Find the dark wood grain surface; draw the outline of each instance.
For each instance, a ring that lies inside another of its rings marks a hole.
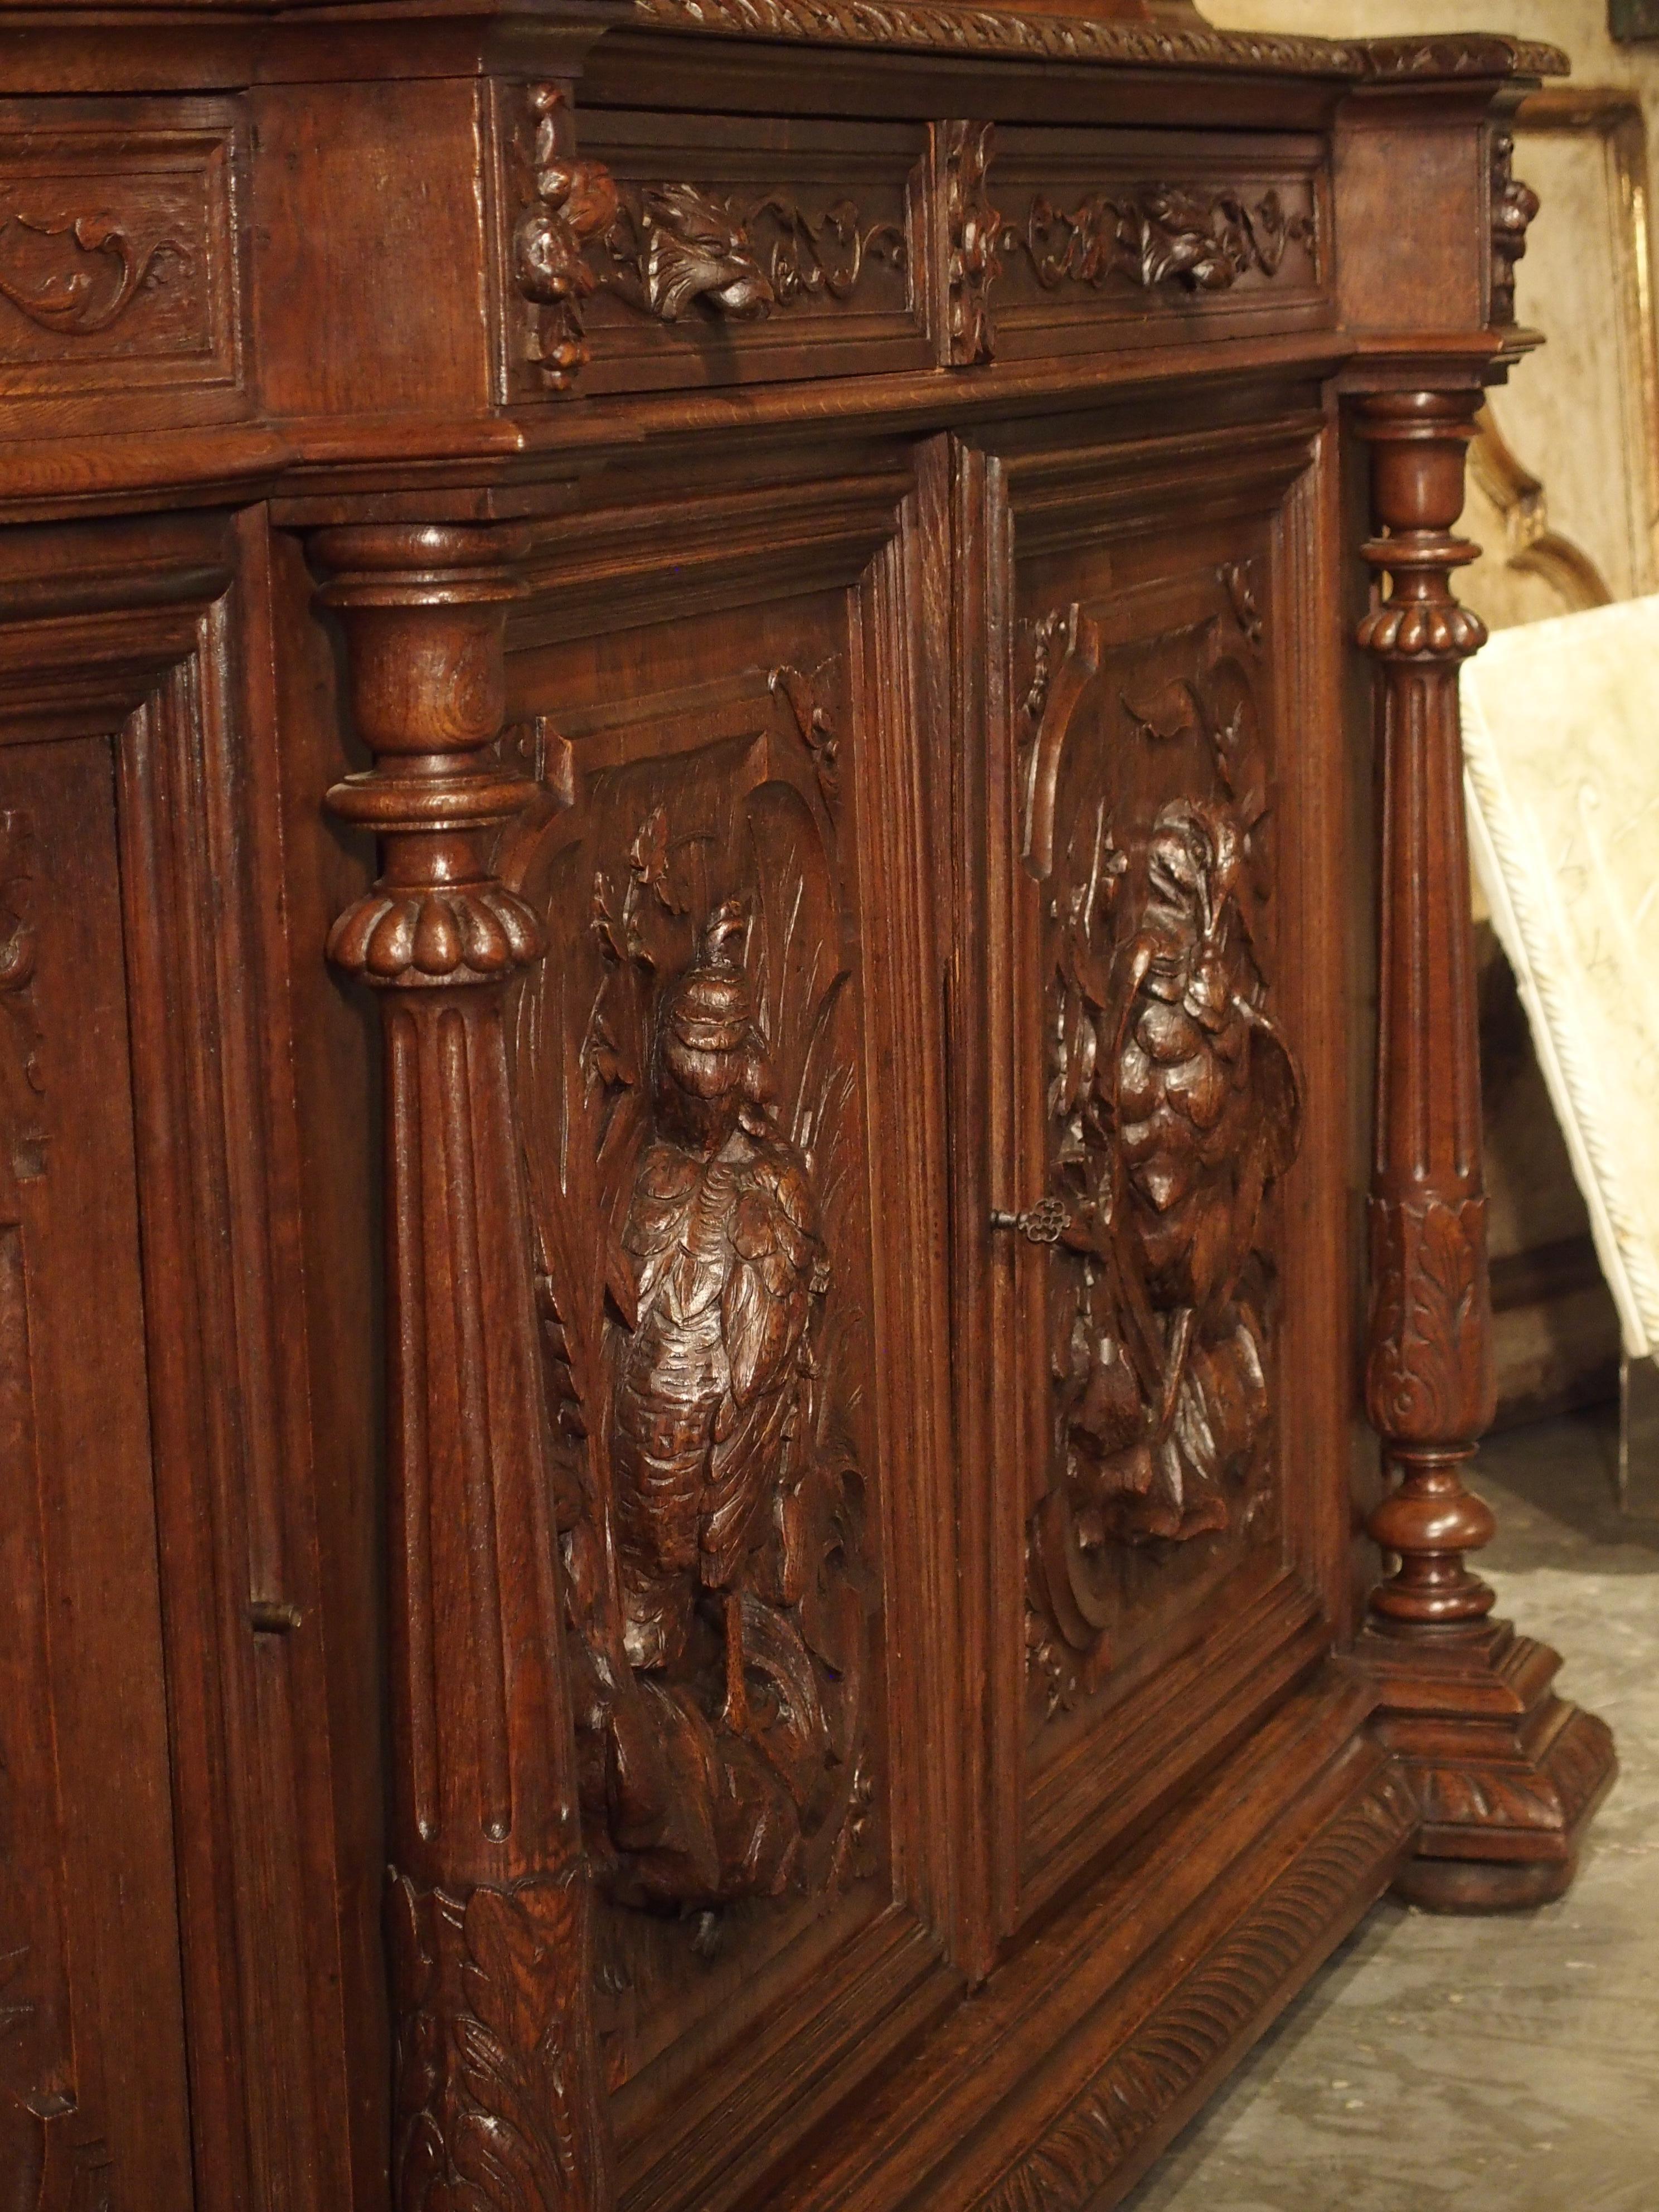
[[[1066,9],[601,0],[592,6],[136,4],[0,10],[0,1404],[13,1625],[0,1656],[0,2195],[30,2211],[1056,2212],[1113,2203],[1385,1886],[1455,1910],[1555,1894],[1612,1768],[1606,1730],[1553,1695],[1553,1653],[1490,1620],[1468,1462],[1489,1412],[1473,970],[1457,787],[1456,665],[1480,640],[1451,593],[1468,422],[1533,341],[1509,320],[1532,198],[1514,178],[1504,117],[1551,50],[1474,35],[1367,44],[1215,33],[1182,0]]]

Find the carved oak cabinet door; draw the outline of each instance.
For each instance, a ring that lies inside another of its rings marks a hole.
[[[0,1726],[0,2157],[11,2200],[33,2206],[191,2202],[180,1949],[141,1291],[137,1264],[137,1182],[109,746],[88,740],[0,748],[0,1547],[9,1605]]]
[[[1296,580],[1318,528],[1320,421],[1277,409],[1207,428],[1142,418],[961,463],[968,526],[986,530],[992,631],[1006,649],[983,708],[985,787],[969,799],[985,857],[985,1182],[969,1200],[991,1224],[983,1290],[966,1291],[991,1317],[989,1395],[969,1408],[991,1437],[988,1528],[994,1928],[1006,1932],[1150,1808],[1170,1800],[1304,1674],[1328,1600],[1318,1470],[1343,1451],[1342,1287],[1329,1138],[1341,1071],[1326,1066],[1341,989],[1340,931],[1310,903],[1330,865],[1332,757],[1312,727],[1323,646],[1304,625]],[[1294,1356],[1323,1330],[1317,1358]]]
[[[786,525],[740,514],[706,585],[635,551],[627,629],[583,639],[549,586],[563,550],[553,540],[515,640],[516,743],[541,792],[501,865],[545,927],[550,955],[520,987],[512,1030],[555,1473],[582,1831],[597,1896],[594,1986],[628,2202],[669,2206],[731,2202],[765,2155],[764,2120],[788,2134],[902,2035],[942,1970],[936,1907],[945,1592],[934,1345],[933,1014],[920,981],[920,865],[899,858],[917,825],[893,516],[900,481],[860,486],[851,513],[809,487],[798,499],[804,527],[840,532],[845,581],[771,599],[744,534],[786,582],[800,556]]]

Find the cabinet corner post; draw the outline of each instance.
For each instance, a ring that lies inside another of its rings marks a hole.
[[[1455,598],[1450,577],[1478,549],[1453,534],[1463,503],[1465,457],[1482,394],[1478,389],[1376,391],[1358,399],[1357,428],[1370,447],[1375,530],[1364,556],[1392,585],[1362,621],[1358,641],[1377,665],[1382,756],[1379,1029],[1371,1200],[1371,1301],[1365,1382],[1367,1414],[1382,1442],[1390,1487],[1368,1519],[1370,1535],[1397,1564],[1372,1590],[1360,1650],[1380,1684],[1380,1732],[1407,1764],[1423,1803],[1423,1832],[1395,1886],[1415,1902],[1443,1910],[1487,1910],[1536,1903],[1562,1893],[1572,1878],[1583,1831],[1614,1773],[1612,1740],[1602,1722],[1554,1696],[1558,1656],[1490,1617],[1495,1596],[1466,1560],[1496,1533],[1492,1514],[1462,1479],[1493,1412],[1494,1384],[1483,1165],[1476,988],[1458,690],[1461,665],[1486,641],[1484,625]]]
[[[503,1002],[515,975],[545,951],[538,920],[493,873],[488,839],[531,795],[493,755],[504,719],[506,615],[519,590],[512,534],[477,526],[331,528],[313,540],[313,556],[346,635],[352,715],[374,764],[329,793],[331,811],[380,839],[380,879],[335,922],[328,957],[380,996],[385,1052],[387,1273],[387,1647],[392,1715],[388,1940],[394,2058],[392,2202],[403,2212],[464,2197],[538,2212],[606,2212],[611,2202],[607,2125],[591,2009],[591,1899],[581,1846],[522,1168],[509,1077]]]

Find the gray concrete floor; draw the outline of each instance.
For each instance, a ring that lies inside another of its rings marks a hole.
[[[1546,1424],[1495,1440],[1482,1455],[1477,1484],[1498,1512],[1501,1534],[1481,1559],[1505,1616],[1565,1655],[1560,1687],[1609,1721],[1618,1738],[1622,1777],[1595,1821],[1574,1889],[1557,1905],[1497,1919],[1441,1918],[1386,1899],[1302,1995],[1122,2209],[1134,2212],[1659,2212],[1659,1525],[1625,1522],[1612,1501],[1616,1427],[1610,1416]]]

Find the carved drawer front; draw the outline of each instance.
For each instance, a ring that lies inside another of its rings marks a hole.
[[[171,386],[234,387],[240,374],[231,125],[228,117],[198,102],[146,103],[141,120],[96,111],[91,118],[40,127],[38,114],[13,105],[0,112],[0,396],[134,394]]]
[[[508,100],[501,123],[509,176],[506,397],[526,397],[574,385],[582,392],[642,391],[925,366],[928,361],[916,233],[927,140],[921,128],[581,111],[579,164],[556,150],[567,121],[534,91]]]
[[[1330,212],[1321,140],[1241,136],[1222,145],[1178,133],[1122,133],[1086,140],[1075,131],[1004,129],[995,133],[981,187],[996,239],[995,266],[982,288],[992,329],[986,345],[999,358],[1017,358],[1125,343],[1162,343],[1334,322]]]
[[[992,1086],[999,1103],[991,1164],[1000,1464],[1022,1471],[999,1501],[1010,1559],[998,1638],[1009,1668],[1002,1759],[1025,1774],[1007,1816],[1017,1832],[1020,1899],[1037,1897],[1259,1712],[1297,1672],[1316,1607],[1307,1557],[1315,1442],[1340,1450],[1342,1372],[1328,1353],[1339,1286],[1315,1294],[1325,1238],[1343,1216],[1308,1136],[1310,1092],[1329,1110],[1323,1054],[1339,1024],[1331,930],[1307,908],[1322,757],[1301,735],[1309,647],[1285,576],[1306,526],[1302,492],[1279,505],[1298,445],[1243,425],[1142,457],[1125,507],[1180,503],[1185,477],[1194,516],[1257,504],[1234,520],[1111,530],[1111,477],[1099,478],[1100,544],[1044,550],[1045,529],[1086,530],[1090,466],[1022,532],[1019,465],[1012,465],[1015,562],[1006,738],[992,737],[990,836],[1006,902],[1007,999],[992,1003]],[[1327,1357],[1317,1374],[1305,1354],[1324,1328]]]
[[[907,1127],[927,1088],[923,1027],[900,1036],[868,986],[900,926],[875,850],[903,812],[890,647],[860,638],[846,593],[659,623],[611,641],[526,651],[518,666],[523,750],[546,795],[508,851],[506,872],[546,921],[551,953],[523,987],[514,1032],[559,1492],[585,1837],[599,1891],[597,2000],[631,2203],[707,2207],[734,2200],[750,2160],[775,2157],[836,2081],[871,2064],[938,1965],[938,1945],[915,1908],[936,1842],[898,1782],[924,1724],[915,1710],[949,1674],[914,1662],[935,1631],[917,1609],[935,1571],[916,1559],[945,1523],[926,1499],[944,1464],[925,1417],[929,1389],[896,1378],[944,1370],[915,1340],[929,1326],[921,1141]]]

